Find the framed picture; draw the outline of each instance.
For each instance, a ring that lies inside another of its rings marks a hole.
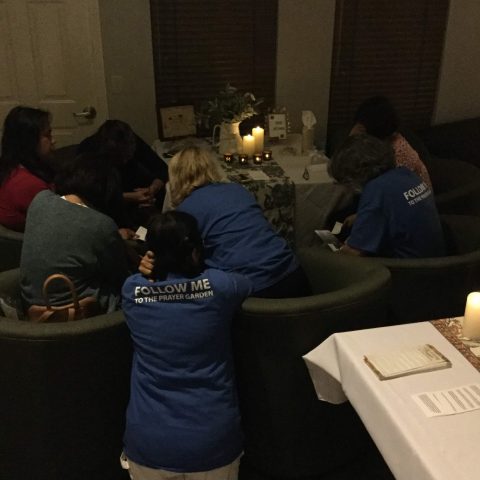
[[[162,139],[171,139],[197,135],[196,134],[196,126],[194,109],[193,105],[185,105],[181,106],[176,106],[160,108],[160,126],[161,132],[160,132]]]
[[[287,136],[287,113],[272,113],[268,115],[268,130],[270,138],[274,138],[285,139]]]

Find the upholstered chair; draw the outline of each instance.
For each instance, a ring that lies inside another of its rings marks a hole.
[[[257,472],[266,478],[291,479],[312,478],[344,465],[362,456],[371,445],[369,437],[356,414],[349,404],[333,405],[318,400],[302,356],[335,332],[379,326],[385,323],[390,284],[390,276],[387,269],[376,263],[334,254],[318,249],[299,252],[299,257],[314,290],[311,296],[302,298],[272,299],[248,298],[234,324],[234,341],[241,410],[245,435],[245,454],[242,460],[242,471]],[[239,478],[250,480],[252,473],[246,473]]]
[[[441,215],[442,224],[447,245],[447,257],[416,259],[377,258],[373,260],[387,267],[390,271],[392,278],[390,323],[397,324],[454,316],[462,316],[464,312],[466,297],[469,292],[480,289],[480,217],[464,215]]]
[[[3,271],[19,267],[21,252],[23,241],[23,233],[10,230],[0,224],[0,272]]]
[[[64,480],[119,480],[128,478],[119,466],[119,456],[121,452],[125,413],[129,392],[129,376],[132,352],[129,335],[121,311],[74,322],[39,324],[0,317],[0,431],[0,477],[7,479]],[[0,297],[14,305],[19,303],[19,269],[0,272]]]

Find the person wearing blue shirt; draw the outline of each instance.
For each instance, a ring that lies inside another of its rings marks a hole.
[[[253,295],[257,297],[270,298],[280,298],[308,296],[311,292],[308,280],[295,255],[284,239],[273,230],[252,194],[239,184],[229,183],[222,183],[214,160],[208,150],[195,147],[189,147],[179,152],[170,160],[169,169],[171,205],[177,210],[191,214],[197,219],[205,247],[205,261],[207,266],[225,271],[241,273],[251,280],[253,287]],[[151,269],[151,255],[147,252],[141,263],[140,271],[147,275]]]
[[[204,267],[202,241],[195,218],[183,212],[171,211],[155,217],[149,228],[147,242],[156,259],[151,281],[139,274],[129,277],[122,288],[123,308],[134,346],[134,355],[131,378],[131,396],[127,410],[124,440],[124,452],[132,480],[154,480],[174,478],[173,471],[183,475],[178,478],[236,480],[243,441],[234,377],[230,331],[233,314],[251,291],[251,282],[241,275]]]
[[[350,235],[341,249],[342,253],[358,255],[369,255],[404,258],[415,258],[436,257],[445,255],[445,242],[438,213],[430,187],[418,175],[404,167],[396,167],[393,149],[389,144],[369,135],[350,136],[334,156],[329,167],[330,174],[340,183],[350,185],[361,193],[358,211]]]

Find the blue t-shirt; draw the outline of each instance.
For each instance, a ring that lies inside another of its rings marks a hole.
[[[124,446],[127,457],[137,463],[151,468],[182,472],[206,471],[226,465],[240,455],[243,441],[234,378],[231,341],[231,322],[235,311],[251,291],[251,283],[243,276],[207,268],[199,277],[189,279],[171,275],[165,280],[152,283],[139,274],[129,277],[122,288],[123,308],[134,345],[134,354],[131,378],[131,394],[126,416],[126,428],[124,436]]]
[[[253,195],[242,186],[234,183],[216,183],[203,186],[195,190],[181,202],[177,209],[190,214],[196,218],[204,241],[206,264],[213,268],[241,273],[252,281],[254,292],[270,287],[287,276],[299,267],[297,259],[284,239],[274,232]]]
[[[347,240],[347,245],[372,255],[388,257],[415,258],[435,257],[445,255],[445,245],[443,233],[439,217],[431,190],[416,174],[404,167],[398,167],[390,170],[368,182],[362,192],[356,218],[350,236]]]

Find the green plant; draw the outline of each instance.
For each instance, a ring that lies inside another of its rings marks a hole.
[[[240,122],[261,112],[257,110],[258,105],[262,103],[262,99],[256,99],[253,93],[248,92],[243,94],[239,92],[237,88],[227,84],[224,90],[221,90],[216,97],[204,103],[201,108],[200,116],[207,120],[210,125],[226,122],[231,123]]]

